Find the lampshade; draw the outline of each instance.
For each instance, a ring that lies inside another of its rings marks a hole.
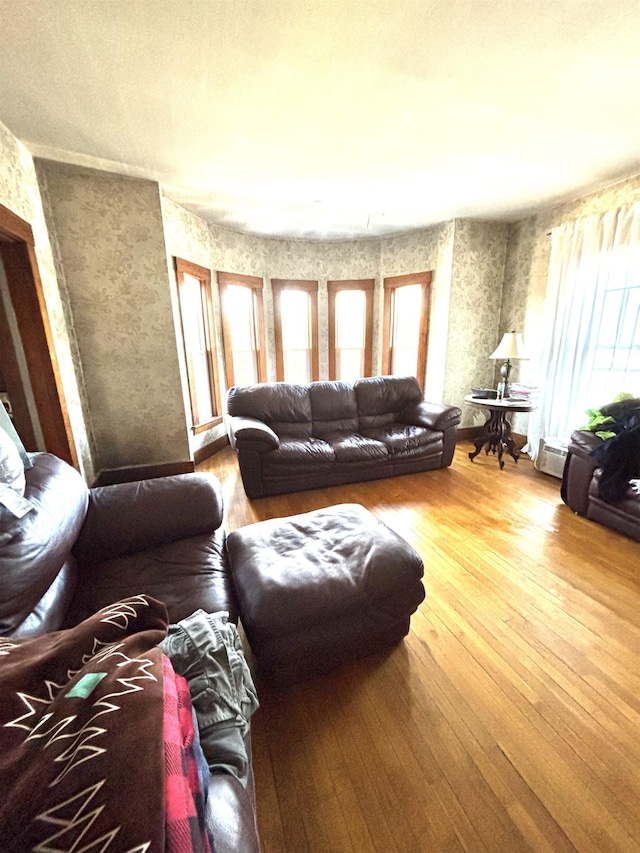
[[[524,360],[528,359],[528,355],[524,346],[522,334],[512,331],[503,335],[503,337],[495,351],[488,357],[491,359],[498,359],[502,360],[519,359]]]

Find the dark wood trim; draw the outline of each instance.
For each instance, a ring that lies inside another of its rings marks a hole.
[[[227,435],[224,435],[217,438],[198,449],[194,453],[194,462],[196,466],[202,463],[206,459],[215,454],[223,449],[230,443]]]
[[[432,272],[426,272],[388,277],[383,280],[384,296],[382,373],[388,375],[391,371],[392,352],[391,329],[392,295],[395,290],[400,287],[418,284],[422,285],[422,295],[416,373],[416,378],[422,387],[424,383],[426,374],[430,303],[430,287],[432,279]]]
[[[266,353],[266,341],[264,319],[263,295],[264,283],[262,278],[255,276],[250,276],[218,271],[217,276],[220,296],[226,385],[228,390],[236,384],[233,363],[233,344],[229,314],[225,307],[225,299],[228,286],[238,286],[250,288],[252,292],[252,298],[253,314],[252,319],[257,347],[255,354],[258,382],[267,382]]]
[[[364,356],[364,376],[371,376],[373,368],[373,300],[375,283],[375,279],[363,279],[359,280],[327,280],[328,300],[329,346],[329,379],[334,381],[337,377],[336,322],[336,294],[342,291],[349,290],[363,291],[365,295],[365,333]]]
[[[217,271],[217,279],[219,285],[236,285],[261,290],[263,289],[264,282],[261,277],[242,274],[231,273],[223,271]]]
[[[19,334],[22,344],[39,423],[46,450],[78,468],[79,464],[55,349],[51,327],[38,266],[33,233],[30,225],[4,206],[0,205],[0,255],[5,271],[8,290],[15,315]],[[31,423],[31,432],[35,433],[35,426]]]
[[[318,321],[318,281],[305,280],[271,279],[274,310],[274,331],[276,355],[276,381],[284,381],[284,362],[282,332],[281,293],[285,290],[300,290],[305,291],[309,294],[310,302],[310,330],[311,340],[310,363],[311,381],[317,381],[319,377]]]
[[[473,427],[458,428],[456,436],[456,442],[467,441],[465,440],[473,441],[481,435],[483,427],[477,426]],[[512,433],[511,437],[521,449],[528,441],[528,437],[522,434]]]
[[[224,419],[222,415],[217,416],[209,421],[199,425],[191,427],[193,434],[199,434],[220,424],[223,423]]]
[[[26,450],[31,451],[37,450],[36,438],[17,356],[13,343],[11,331],[5,309],[4,302],[0,298],[0,361],[5,388],[11,402],[13,423]]]
[[[101,471],[93,484],[96,487],[156,478],[194,472],[195,468],[194,462],[190,460],[182,462],[176,462],[108,469]]]
[[[467,440],[471,441],[479,437],[482,431],[482,427],[466,427],[464,428],[458,428],[456,435],[456,443]]]
[[[417,363],[417,379],[420,385],[424,389],[426,378],[427,354],[430,316],[430,294],[431,274],[429,271],[422,282],[422,295],[420,315],[419,341]]]
[[[0,236],[3,240],[7,240],[13,242],[21,241],[33,246],[35,242],[31,226],[24,220],[12,211],[1,204],[0,205]]]

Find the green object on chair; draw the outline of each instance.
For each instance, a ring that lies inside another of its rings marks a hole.
[[[604,440],[613,437],[617,433],[604,429],[598,429],[598,427],[614,422],[614,418],[603,415],[601,409],[587,409],[586,413],[589,417],[589,423],[585,426],[580,427],[579,429],[592,431],[597,435]],[[633,395],[626,392],[622,392],[614,398],[613,403],[619,402],[626,400],[633,399]]]

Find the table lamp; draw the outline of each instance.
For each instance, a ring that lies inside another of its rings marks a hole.
[[[491,359],[504,361],[500,369],[502,379],[498,386],[498,399],[508,398],[509,394],[508,386],[511,369],[511,360],[524,360],[528,359],[528,355],[524,346],[522,335],[513,331],[504,334],[498,346],[495,350],[489,357]]]

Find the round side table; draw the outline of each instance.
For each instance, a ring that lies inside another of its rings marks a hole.
[[[497,453],[500,470],[504,467],[503,455],[505,451],[517,462],[520,455],[511,436],[511,426],[507,416],[510,412],[527,413],[536,408],[534,404],[521,400],[479,398],[468,394],[464,399],[465,403],[488,411],[489,415],[484,425],[481,435],[474,441],[475,451],[468,454],[471,461],[479,454],[482,448],[486,445],[486,455],[490,452]]]

